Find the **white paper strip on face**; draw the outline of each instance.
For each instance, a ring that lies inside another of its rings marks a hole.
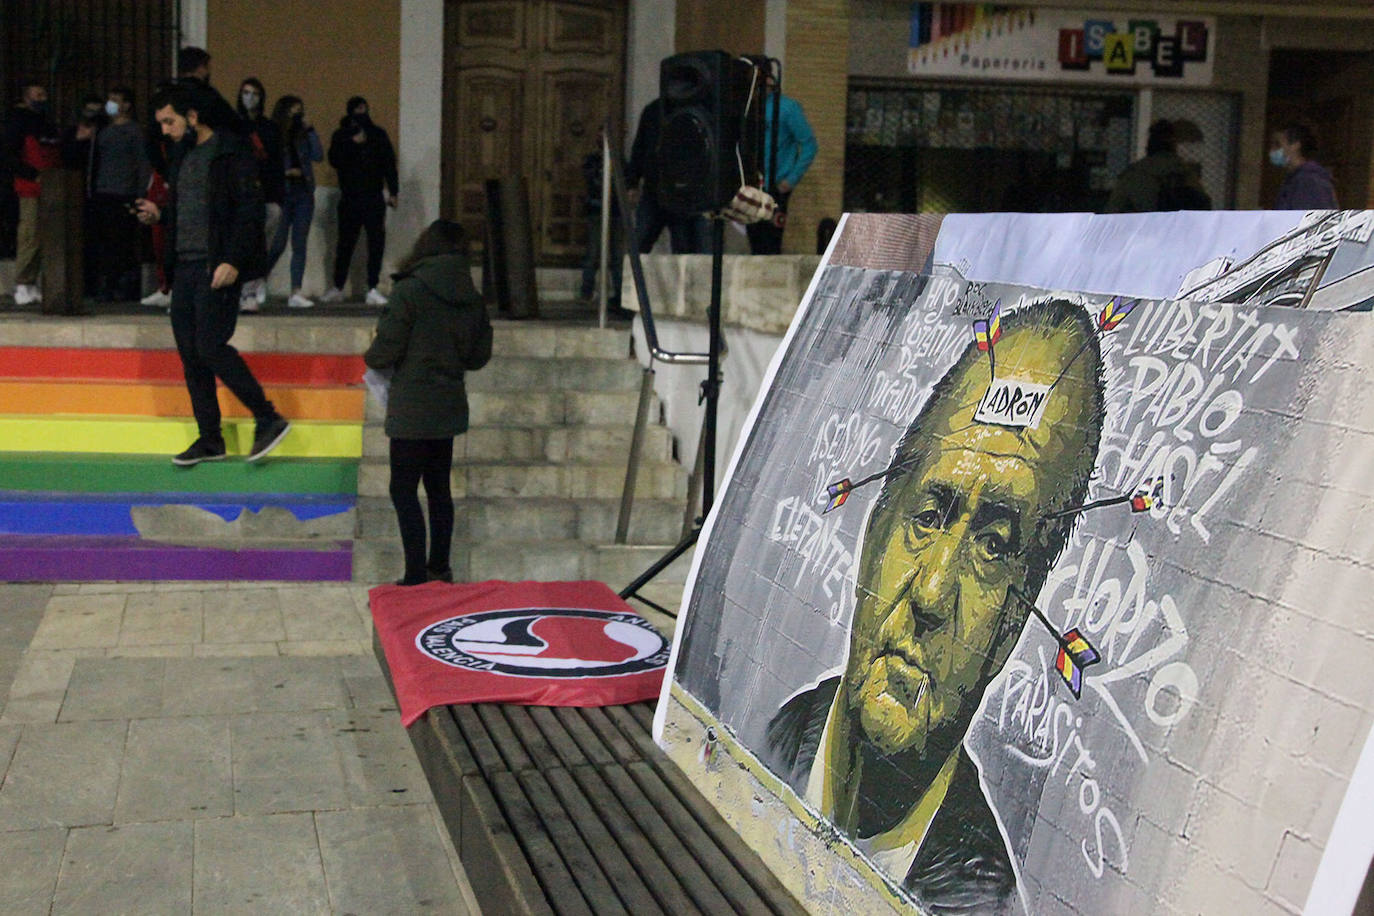
[[[1050,392],[1050,386],[1013,379],[994,379],[981,400],[975,415],[975,420],[982,423],[1036,429],[1043,414]]]

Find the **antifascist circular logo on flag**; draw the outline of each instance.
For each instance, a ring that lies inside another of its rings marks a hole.
[[[638,615],[597,610],[560,608],[522,608],[488,611],[452,617],[427,626],[416,636],[415,647],[428,657],[455,667],[522,677],[553,678],[579,678],[629,675],[650,671],[667,665],[670,645],[649,622]]]

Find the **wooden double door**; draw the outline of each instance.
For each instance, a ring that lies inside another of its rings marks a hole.
[[[626,0],[446,0],[445,43],[443,192],[445,215],[462,222],[473,239],[480,240],[485,217],[485,181],[493,178],[522,177],[528,190],[536,259],[546,265],[577,263],[587,246],[587,228],[583,208],[586,186],[582,165],[586,156],[599,150],[599,130],[608,119],[622,123]]]

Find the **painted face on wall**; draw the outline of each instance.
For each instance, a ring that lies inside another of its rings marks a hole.
[[[1036,429],[986,425],[973,419],[989,380],[989,363],[976,352],[962,359],[944,396],[928,408],[904,448],[906,472],[893,478],[866,534],[859,570],[856,609],[844,686],[846,707],[859,728],[855,733],[885,757],[905,752],[948,755],[961,739],[985,685],[1005,663],[1027,613],[1010,590],[1041,582],[1058,549],[1042,516],[1068,504],[1070,484],[1087,451],[1096,452],[1096,430],[1084,428],[1085,382],[1096,374],[1096,358],[1072,360],[1083,339],[1078,333],[1047,334],[1035,327],[1010,331],[997,346],[1000,376],[1054,386]],[[1059,377],[1070,361],[1081,363]]]

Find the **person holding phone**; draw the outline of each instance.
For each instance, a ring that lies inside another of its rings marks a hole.
[[[180,86],[158,94],[153,104],[160,130],[174,143],[168,166],[169,199],[165,208],[141,197],[136,203],[139,219],[146,224],[163,223],[167,229],[167,260],[173,282],[170,318],[200,436],[172,461],[181,467],[224,458],[227,454],[216,391],[218,377],[254,416],[257,428],[246,460],[256,462],[278,446],[290,430],[290,423],[275,409],[240,354],[229,343],[236,325],[242,277],[260,269],[265,255],[263,198],[257,163],[247,143],[233,131],[217,130],[200,120],[199,113],[214,104],[206,89]]]

